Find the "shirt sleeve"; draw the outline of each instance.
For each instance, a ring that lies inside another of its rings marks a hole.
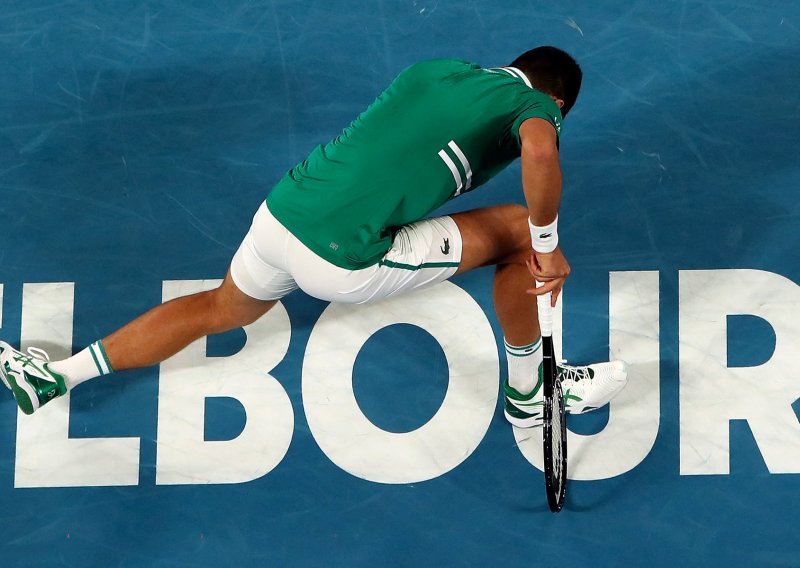
[[[530,96],[528,96],[522,105],[522,109],[518,114],[511,126],[511,133],[519,146],[521,143],[519,136],[519,130],[522,123],[529,118],[540,118],[545,120],[551,124],[555,130],[559,138],[561,133],[562,117],[561,112],[558,106],[552,98],[545,94],[537,91],[531,91]]]

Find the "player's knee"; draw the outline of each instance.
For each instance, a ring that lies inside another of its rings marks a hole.
[[[522,258],[521,262],[524,262],[531,250],[530,231],[528,224],[529,213],[526,206],[515,204],[504,206],[504,215],[506,219],[506,227],[509,232],[509,238],[513,252],[512,254],[518,254]]]
[[[498,264],[525,264],[531,253],[531,240],[528,222],[529,213],[527,207],[516,204],[498,206],[495,211],[494,225],[496,229],[496,242],[502,243],[502,252],[498,259]]]

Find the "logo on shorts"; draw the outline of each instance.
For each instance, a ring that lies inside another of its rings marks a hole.
[[[444,246],[440,247],[441,252],[445,255],[449,254],[450,248],[449,238],[444,238]]]

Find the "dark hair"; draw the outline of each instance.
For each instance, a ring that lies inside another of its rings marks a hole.
[[[519,56],[512,62],[510,66],[520,69],[530,80],[535,89],[563,100],[564,104],[561,110],[562,116],[566,116],[578,97],[582,80],[582,72],[580,67],[572,56],[560,49],[550,46],[541,46],[528,51]]]

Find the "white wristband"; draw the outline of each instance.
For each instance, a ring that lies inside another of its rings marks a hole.
[[[532,247],[534,251],[542,253],[551,253],[558,247],[558,236],[557,231],[558,215],[552,223],[542,227],[534,225],[530,219],[528,221],[531,237]]]

